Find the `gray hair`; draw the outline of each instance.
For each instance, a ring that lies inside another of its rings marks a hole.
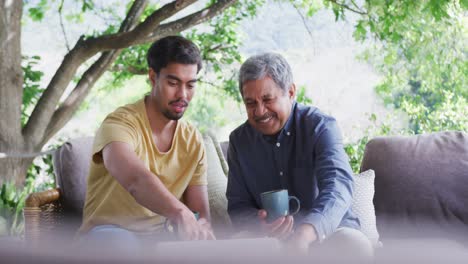
[[[263,53],[265,54],[256,55],[251,57],[245,61],[241,67],[239,75],[239,88],[242,96],[243,93],[242,87],[245,82],[253,80],[257,80],[265,78],[267,76],[271,78],[284,92],[288,91],[289,87],[292,85],[293,81],[292,71],[290,67],[285,58],[278,54],[274,53]]]

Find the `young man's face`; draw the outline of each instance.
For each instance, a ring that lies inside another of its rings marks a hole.
[[[294,101],[295,93],[295,85],[292,84],[288,91],[284,91],[268,76],[262,79],[249,81],[244,83],[242,87],[243,95],[243,100],[247,111],[249,123],[258,131],[265,135],[275,135],[283,128],[289,117],[291,112],[291,108]]]
[[[157,109],[156,110],[162,113],[168,120],[177,120],[182,117],[194,94],[197,80],[197,71],[198,69],[196,64],[187,64],[171,63],[164,67],[160,71],[157,75],[151,67],[149,71],[149,76],[152,86],[151,97]]]

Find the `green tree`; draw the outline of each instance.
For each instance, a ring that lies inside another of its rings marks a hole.
[[[2,115],[0,122],[0,153],[6,153],[7,158],[0,158],[0,183],[12,179],[20,186],[24,181],[26,173],[32,161],[32,157],[21,157],[16,153],[26,153],[39,152],[47,141],[60,130],[72,117],[98,79],[109,69],[115,67],[130,68],[130,63],[120,64],[125,58],[125,54],[133,51],[124,49],[150,43],[164,36],[178,34],[200,24],[211,20],[224,12],[230,13],[237,12],[241,16],[233,16],[236,18],[248,16],[260,2],[237,1],[229,0],[209,1],[206,6],[187,14],[179,15],[196,1],[173,1],[161,6],[149,4],[147,0],[128,1],[125,17],[116,16],[112,7],[98,7],[93,0],[83,0],[67,1],[79,4],[81,7],[78,11],[72,10],[67,13],[63,10],[64,1],[45,0],[35,1],[16,1],[0,0],[0,57],[0,111]],[[34,20],[42,20],[51,9],[60,13],[60,19],[64,16],[69,19],[80,21],[86,12],[94,12],[111,15],[116,23],[110,24],[107,30],[89,35],[82,35],[73,47],[70,47],[61,64],[46,87],[39,87],[41,73],[33,70],[34,63],[40,58],[36,57],[25,58],[22,64],[21,37],[23,10]],[[203,47],[209,50],[216,41],[216,51],[221,54],[230,52],[229,48],[234,48],[228,40],[222,39],[224,32],[216,32],[220,35],[207,35]],[[72,92],[64,98],[62,97],[67,86],[73,86]],[[221,59],[217,63],[224,63]],[[202,34],[198,34],[201,40]]]
[[[467,79],[468,71],[467,54],[468,32],[466,12],[455,3],[447,3],[447,8],[445,13],[436,12],[437,16],[432,17],[423,12],[413,14],[410,20],[394,29],[403,37],[397,41],[391,41],[379,44],[366,54],[367,58],[384,77],[383,81],[376,89],[378,93],[386,103],[407,114],[409,118],[409,127],[412,132],[417,134],[421,133],[446,130],[455,130],[468,131],[468,86]]]
[[[459,1],[444,0],[440,1],[427,0],[425,1],[367,0],[360,6],[354,1],[330,1],[336,3],[334,10],[337,19],[344,19],[347,12],[340,12],[346,10],[360,15],[355,27],[354,37],[358,40],[364,41],[374,36],[376,45],[363,54],[363,58],[372,64],[384,77],[382,81],[376,88],[377,93],[383,98],[385,103],[406,114],[409,119],[408,130],[394,131],[388,123],[377,128],[375,124],[376,118],[373,114],[371,120],[375,123],[365,131],[365,136],[355,142],[346,145],[345,149],[349,156],[354,171],[358,173],[367,141],[375,136],[398,133],[403,134],[415,134],[446,130],[455,130],[468,131],[468,99],[467,78],[468,70],[467,57],[468,51],[466,45],[468,36],[466,11],[468,2],[463,0]]]
[[[216,73],[221,87],[227,94],[239,99],[239,94],[230,74],[221,73],[224,65],[241,60],[237,52],[239,41],[236,32],[236,26],[243,18],[255,15],[257,9],[264,1],[207,0],[206,6],[187,14],[187,8],[193,4],[195,0],[173,1],[163,5],[150,4],[148,0],[139,0],[127,1],[125,16],[119,16],[113,6],[98,5],[92,0],[28,0],[20,1],[0,0],[0,102],[0,152],[9,155],[5,158],[0,158],[0,183],[11,178],[19,185],[23,183],[32,158],[21,158],[13,155],[17,153],[28,153],[40,151],[46,142],[60,130],[71,118],[100,77],[108,70],[114,70],[116,82],[138,72],[143,68],[142,57],[147,44],[164,36],[182,33],[193,39],[202,47],[204,58],[210,63],[207,69]],[[310,16],[323,7],[332,9],[337,19],[346,19],[347,11],[359,14],[355,34],[356,38],[363,39],[372,36],[385,43],[397,43],[405,39],[405,32],[413,30],[410,26],[405,29],[406,24],[413,25],[412,16],[423,16],[440,21],[451,15],[453,6],[466,10],[468,4],[466,0],[428,0],[416,1],[378,0],[366,0],[358,3],[352,0],[289,0],[299,10],[304,10]],[[58,12],[63,25],[63,18],[79,22],[84,19],[86,12],[92,12],[111,17],[113,21],[105,31],[96,31],[91,34],[83,34],[72,47],[66,40],[69,50],[49,83],[44,87],[38,86],[42,74],[33,69],[34,63],[40,58],[34,57],[27,58],[22,56],[21,43],[22,16],[24,11],[34,20],[46,19],[47,12]],[[80,5],[79,9],[65,10],[64,5],[71,2]],[[62,99],[65,89],[72,86],[72,92]],[[207,29],[193,27],[206,22]]]

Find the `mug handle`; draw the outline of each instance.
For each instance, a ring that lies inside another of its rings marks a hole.
[[[292,200],[290,199],[295,200],[296,204],[297,202],[297,207],[295,211],[291,213],[290,214],[290,215],[294,215],[298,213],[300,209],[300,202],[298,198],[294,196],[290,196],[288,197],[289,199],[288,201]]]

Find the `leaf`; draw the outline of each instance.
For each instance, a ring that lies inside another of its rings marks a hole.
[[[460,5],[463,9],[467,10],[468,8],[468,0],[460,0],[459,3],[460,1]]]
[[[354,33],[353,34],[354,39],[358,40],[359,41],[363,41],[366,39],[367,31],[365,27],[365,23],[367,23],[363,20],[361,20],[356,24]]]
[[[29,11],[29,15],[33,21],[41,21],[43,19],[44,15],[44,10],[43,10],[40,8],[29,8],[28,13]]]
[[[45,15],[45,13],[48,9],[48,1],[46,0],[40,0],[35,6],[28,9],[28,14],[30,18],[34,21],[39,22],[37,21],[42,21]]]

